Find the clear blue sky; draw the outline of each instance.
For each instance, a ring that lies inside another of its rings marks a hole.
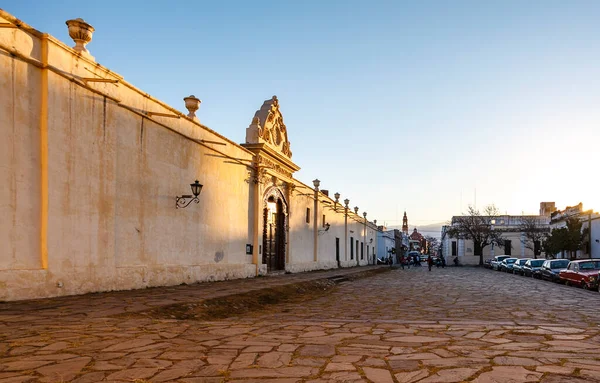
[[[66,1],[58,2],[19,0],[1,6],[27,23],[72,45],[64,21],[80,16],[97,29],[88,47],[99,63],[124,76],[127,81],[180,110],[185,110],[182,98],[192,93],[203,100],[199,115],[201,122],[240,144],[254,113],[271,95],[278,95],[292,146],[293,159],[302,169],[296,177],[307,184],[319,177],[322,188],[337,191],[381,223],[399,224],[405,208],[412,227],[446,220],[475,202],[475,189],[478,207],[492,203],[510,214],[537,213],[540,201],[556,201],[559,208],[583,202],[585,208],[600,209],[600,101],[600,1],[332,1],[101,1]]]

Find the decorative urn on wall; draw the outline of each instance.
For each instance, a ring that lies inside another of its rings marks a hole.
[[[188,117],[193,119],[197,119],[197,117],[195,113],[199,108],[200,106],[201,100],[192,95],[189,96],[184,98],[185,106],[189,113],[188,112]]]
[[[87,23],[81,18],[66,20],[66,25],[68,26],[69,36],[74,40],[76,45],[72,48],[77,52],[88,57],[93,58],[88,51],[85,46],[92,40],[92,36],[95,29],[91,25]]]

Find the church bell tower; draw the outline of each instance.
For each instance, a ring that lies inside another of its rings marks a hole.
[[[408,221],[406,212],[405,210],[403,217],[402,232],[407,235],[408,235]]]

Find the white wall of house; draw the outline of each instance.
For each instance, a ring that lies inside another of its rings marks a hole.
[[[568,207],[564,210],[555,212],[552,216],[552,220],[550,223],[551,230],[567,227],[567,219],[572,218],[578,218],[582,223],[582,230],[588,228],[591,220],[591,255],[586,249],[575,251],[575,258],[579,259],[592,257],[593,258],[600,258],[600,231],[599,227],[600,215],[592,210],[583,211],[583,206],[581,203],[572,207]],[[555,255],[556,258],[569,258],[568,252],[561,252]],[[587,237],[584,241],[588,241]]]
[[[591,236],[592,240],[591,245],[591,258],[600,258],[600,217],[596,217],[592,220],[591,231]]]
[[[520,222],[520,216],[501,216],[496,219],[495,229],[503,231],[502,235],[503,239],[511,241],[511,246],[510,255],[519,258],[534,258],[533,250],[529,249],[522,241],[526,236],[517,229]],[[457,254],[461,264],[471,265],[475,265],[479,264],[479,256],[474,254],[474,246],[472,240],[467,240],[451,238],[446,234],[443,227],[442,236],[442,243],[443,253],[448,263],[452,262],[452,243],[454,240],[457,244]],[[484,261],[492,258],[498,255],[508,254],[507,249],[496,246],[488,245],[482,251]],[[547,222],[547,218],[539,216],[541,224]]]
[[[377,251],[378,257],[382,259],[386,258],[391,255],[392,255],[389,251],[393,248],[395,248],[395,239],[393,230],[384,230],[379,233],[378,240],[378,247]],[[393,256],[394,262],[397,257]]]
[[[584,253],[578,254],[578,257],[583,258],[591,257],[592,258],[600,258],[600,214],[596,213],[590,214],[592,215],[586,214],[581,217],[582,221],[582,230],[589,227],[591,221],[591,254]]]

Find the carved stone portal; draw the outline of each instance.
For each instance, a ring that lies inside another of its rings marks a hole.
[[[287,130],[280,112],[278,100],[274,95],[271,99],[264,101],[261,109],[256,112],[249,127],[246,130],[246,143],[254,144],[255,143],[267,143],[275,149],[291,159],[292,155],[290,144],[287,134]]]

